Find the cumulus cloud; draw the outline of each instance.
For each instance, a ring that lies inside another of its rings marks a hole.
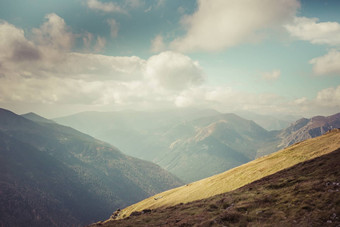
[[[200,107],[213,108],[225,112],[230,112],[238,110],[246,110],[258,112],[288,112],[294,110],[303,114],[312,110],[335,110],[339,108],[339,95],[340,87],[324,89],[318,93],[315,99],[298,98],[292,102],[274,94],[261,94],[239,91],[226,85],[210,86],[204,83],[204,73],[198,62],[183,54],[170,51],[162,52],[147,59],[143,59],[135,56],[123,57],[74,52],[72,45],[75,36],[70,30],[63,19],[54,14],[49,14],[42,26],[36,29],[31,39],[26,38],[23,30],[4,21],[0,21],[0,104],[9,103],[28,103],[42,107],[46,104],[63,106],[69,108],[81,105],[86,109],[97,107],[126,108],[138,108],[145,109],[167,107]],[[89,33],[85,33],[82,37],[77,37],[83,40],[85,46],[89,47],[95,43],[99,44],[99,49],[106,44],[104,40]],[[275,78],[280,74],[274,71],[268,77]],[[63,34],[68,37],[64,39],[58,40]],[[331,54],[337,56],[339,52],[335,51]],[[59,46],[62,50],[55,50]]]
[[[154,82],[156,86],[160,86],[169,89],[176,90],[180,90],[201,84],[203,81],[203,72],[198,63],[189,58],[189,57],[182,54],[169,51],[167,51],[151,57],[147,60],[146,67],[146,77],[150,79]]]
[[[217,51],[246,42],[252,42],[260,37],[258,35],[266,29],[285,24],[294,17],[296,11],[300,6],[298,0],[279,0],[275,1],[269,0],[234,0],[230,1],[220,0],[198,0],[198,10],[192,15],[184,17],[182,21],[187,30],[186,36],[175,39],[171,44],[172,48],[183,52],[198,51]]]
[[[281,73],[280,70],[274,70],[270,72],[266,72],[262,74],[262,79],[268,81],[272,81],[276,80],[280,77]]]
[[[326,55],[312,59],[309,63],[314,65],[313,66],[313,70],[316,75],[339,75],[340,77],[340,52],[336,50],[330,50]]]
[[[336,45],[340,45],[340,24],[336,22],[317,22],[320,20],[317,18],[295,17],[294,22],[285,26],[285,27],[290,34],[292,36],[302,40],[308,41],[314,44],[324,44],[336,46]]]
[[[0,61],[2,65],[6,62],[11,60],[15,62],[32,61],[40,59],[41,54],[38,48],[36,48],[33,42],[26,40],[23,29],[19,29],[12,25],[7,23],[6,21],[0,21]]]
[[[102,2],[98,0],[87,0],[87,7],[91,9],[101,11],[107,13],[114,12],[121,13],[125,13],[127,12],[120,7],[112,2]]]
[[[332,87],[324,89],[318,92],[316,99],[319,105],[326,106],[334,106],[340,108],[340,85],[336,87]]]
[[[40,28],[36,28],[32,30],[32,32],[34,36],[35,42],[42,46],[48,46],[48,49],[52,47],[57,50],[69,50],[71,47],[74,40],[74,35],[68,30],[70,30],[66,25],[64,19],[53,13],[45,16],[46,20],[47,20]]]
[[[151,42],[151,51],[154,52],[159,52],[164,50],[165,49],[165,45],[163,40],[163,36],[159,35],[157,35]]]
[[[63,19],[54,14],[46,16],[47,20],[40,28],[34,29],[33,41],[26,38],[23,30],[3,21],[0,24],[0,54],[1,66],[0,78],[1,102],[29,102],[52,103],[85,103],[89,105],[98,104],[104,105],[111,103],[122,105],[141,103],[146,106],[162,102],[173,105],[175,93],[181,90],[200,85],[203,80],[203,73],[198,63],[187,56],[173,52],[165,52],[152,56],[147,60],[134,56],[129,57],[109,56],[98,54],[72,52],[72,39],[74,35],[70,32]],[[84,33],[82,39],[85,47],[89,48],[95,42],[94,49],[101,49],[105,44],[105,40],[98,36],[96,40],[92,33]],[[56,39],[63,34],[68,37],[61,40]],[[58,47],[63,50],[56,49]]]

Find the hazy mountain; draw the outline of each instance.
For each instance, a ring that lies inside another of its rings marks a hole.
[[[293,123],[288,127],[280,132],[277,137],[280,139],[279,148],[283,148],[295,143],[300,142],[307,139],[317,137],[334,128],[340,128],[340,113],[338,113],[327,117],[323,116],[316,116],[309,119],[304,118],[300,119]]]
[[[218,114],[217,110],[203,109],[184,108],[182,109],[175,109],[151,112],[135,111],[98,112],[84,112],[60,118],[53,119],[58,123],[69,126],[90,135],[115,145],[125,153],[129,155],[143,159],[152,161],[159,155],[161,151],[166,150],[168,146],[167,141],[164,143],[162,135],[172,126],[185,121]]]
[[[340,158],[340,148],[332,152],[304,162],[299,163],[291,167],[253,182],[247,185],[230,192],[225,193],[208,198],[174,206],[158,208],[150,210],[146,209],[140,212],[134,212],[128,219],[114,220],[99,223],[92,226],[103,226],[107,227],[114,226],[218,226],[340,226],[339,209],[340,199],[339,194],[340,184],[339,186],[340,172],[338,169]]]
[[[252,120],[259,125],[265,129],[269,131],[274,130],[281,130],[289,126],[292,122],[293,122],[300,118],[296,116],[284,115],[264,115],[251,112],[247,111],[237,111],[236,114],[246,119]]]
[[[35,119],[39,119],[39,123],[27,119],[4,109],[0,109],[0,210],[0,223],[5,226],[61,226],[84,225],[108,217],[113,210],[126,206],[159,192],[182,184],[178,179],[156,165],[149,162],[126,156],[114,147],[70,128],[52,123],[47,123],[39,117],[31,114]]]
[[[220,114],[214,116],[201,118],[196,120],[186,122],[175,126],[168,131],[164,137],[173,141],[170,145],[169,150],[157,163],[187,182],[191,182],[197,180],[225,171],[254,159],[257,155],[258,150],[273,139],[270,133],[253,122],[242,118],[234,114]]]
[[[144,112],[126,111],[101,113],[97,112],[88,112],[57,119],[56,121],[86,132],[116,145],[128,154],[156,163],[177,176],[186,182],[190,182],[220,173],[254,159],[274,152],[291,144],[311,137],[301,136],[302,132],[308,132],[302,129],[298,132],[293,131],[299,129],[300,123],[279,131],[268,131],[257,124],[253,121],[242,118],[234,114],[222,114],[212,110],[186,109],[156,112]],[[278,116],[274,117],[258,115],[248,112],[242,112],[255,119],[263,121],[267,118],[269,123],[274,120],[283,119],[278,121],[286,124],[288,119],[293,119],[295,116]],[[328,126],[324,128],[323,132],[337,126],[334,121],[328,121]],[[299,135],[296,139],[295,132]],[[310,133],[315,136],[320,134]]]
[[[291,146],[283,150],[274,153],[270,155],[259,158],[241,166],[234,168],[223,173],[188,184],[184,186],[160,193],[126,208],[119,212],[119,216],[114,217],[120,219],[128,216],[133,212],[140,212],[147,209],[166,208],[176,205],[181,206],[180,204],[193,202],[194,200],[206,199],[213,196],[232,191],[250,183],[298,164],[337,151],[337,157],[339,156],[340,144],[340,129],[335,129],[319,137],[313,138]],[[338,167],[338,158],[331,167],[320,165],[316,165],[312,169],[302,168],[299,173],[291,177],[290,181],[285,174],[281,174],[282,178],[270,188],[275,190],[284,188],[286,186],[290,186],[300,182],[307,178],[313,180],[313,176],[310,172],[317,171],[324,168],[331,169],[336,176],[332,178],[331,184],[335,183],[339,184],[338,178],[339,174]],[[308,190],[314,190],[317,197],[320,188],[325,192],[329,193],[326,183],[329,180],[320,175],[321,181],[312,182],[318,187],[305,190],[303,197],[312,192]],[[287,213],[291,209],[298,209],[301,204],[295,203],[292,197],[285,197],[285,191],[280,195],[279,191],[272,199],[282,198],[287,206]],[[336,196],[332,190],[332,194],[326,194],[326,200],[318,199],[318,201],[322,202],[324,207],[328,207]],[[294,193],[306,186],[302,182],[298,188],[292,187],[289,189]],[[312,204],[313,199],[308,199],[309,204],[307,210],[312,210],[316,207]],[[249,200],[253,196],[252,192],[246,192],[245,196],[249,196]],[[243,205],[245,206],[249,203],[241,199]],[[265,190],[260,193],[264,195],[269,191]],[[275,203],[275,207],[279,206],[282,203]],[[252,210],[257,207],[248,207]],[[196,208],[192,207],[194,214]],[[332,203],[337,205],[339,209],[338,203]]]
[[[270,133],[253,122],[242,118],[234,114],[221,114],[212,110],[183,109],[179,110],[156,112],[138,112],[126,111],[105,113],[91,112],[82,113],[62,118],[55,119],[55,121],[71,126],[116,145],[128,154],[141,158],[155,162],[182,179],[189,182],[207,177],[216,174],[254,159],[264,146],[267,147],[275,139],[275,135]],[[270,146],[269,152],[277,151],[275,147]]]

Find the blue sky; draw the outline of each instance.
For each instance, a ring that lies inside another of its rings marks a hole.
[[[163,108],[186,107],[212,108],[225,112],[244,110],[265,114],[327,115],[340,111],[340,1],[314,0],[251,0],[185,0],[128,0],[124,1],[104,0],[0,0],[0,106],[21,113],[33,111],[48,117],[54,117],[87,110],[110,111],[124,109],[146,110]]]

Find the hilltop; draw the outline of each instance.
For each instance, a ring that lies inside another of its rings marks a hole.
[[[340,130],[337,129],[325,134],[322,136],[304,141],[272,154],[255,160],[220,174],[177,188],[166,191],[139,202],[122,210],[119,217],[122,218],[129,216],[132,212],[145,210],[146,209],[156,209],[156,208],[173,206],[182,203],[186,203],[201,199],[203,199],[223,193],[231,191],[241,187],[254,181],[275,173],[282,170],[293,166],[297,164],[332,152],[340,148]]]

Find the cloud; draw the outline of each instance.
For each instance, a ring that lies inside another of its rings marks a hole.
[[[114,12],[121,13],[125,13],[127,12],[120,7],[112,2],[108,2],[106,3],[96,0],[87,0],[87,6],[88,8],[100,11],[107,13]]]
[[[38,48],[36,48],[33,42],[26,40],[23,29],[19,29],[12,25],[7,23],[6,21],[0,21],[0,61],[2,65],[7,61],[19,62],[40,60],[41,54]]]
[[[281,74],[280,70],[274,70],[271,72],[266,72],[262,74],[262,79],[268,81],[272,81],[277,80],[280,76]]]
[[[71,47],[75,38],[71,31],[70,30],[66,25],[64,19],[53,13],[45,16],[47,20],[40,28],[36,28],[32,30],[33,35],[36,43],[39,45],[43,46],[47,46],[49,48],[53,48],[57,50],[69,50]]]
[[[317,94],[316,100],[319,105],[324,106],[336,107],[340,108],[340,85],[334,88],[334,87],[327,88],[320,91]]]
[[[167,51],[151,57],[147,60],[146,67],[146,77],[154,82],[156,86],[160,86],[167,89],[176,90],[182,90],[194,86],[201,84],[203,81],[203,72],[198,63],[189,58],[189,57],[182,54],[169,51]]]
[[[124,2],[128,7],[133,8],[138,8],[142,6],[143,4],[144,6],[144,2],[143,2],[140,0],[125,0]]]
[[[163,36],[159,35],[157,35],[151,42],[151,51],[154,52],[159,52],[164,50],[165,49],[165,45],[163,40]]]
[[[43,108],[48,108],[47,112],[51,112],[52,107],[58,106],[75,112],[80,110],[77,106],[82,106],[82,110],[89,109],[106,110],[130,108],[137,109],[180,107],[189,107],[212,108],[225,112],[231,112],[239,110],[272,113],[282,112],[296,114],[315,113],[319,114],[339,110],[340,96],[340,86],[319,91],[314,99],[310,99],[298,97],[294,100],[289,100],[283,97],[269,93],[254,93],[237,90],[227,85],[208,86],[204,81],[205,75],[198,62],[183,54],[171,51],[162,52],[145,59],[134,56],[124,57],[75,52],[72,45],[76,36],[83,41],[85,47],[94,48],[98,45],[98,50],[105,45],[105,40],[90,33],[75,36],[63,19],[51,13],[41,27],[34,29],[35,33],[30,39],[26,38],[23,30],[4,21],[0,22],[0,105],[20,106],[26,103]],[[268,73],[268,78],[275,78],[279,73],[274,70]],[[328,54],[338,56],[338,52],[334,50]],[[57,40],[63,34],[69,38]],[[332,57],[334,62],[330,65],[335,65],[337,58]],[[63,50],[55,49],[59,46]],[[313,64],[317,65],[317,59]]]
[[[340,76],[340,52],[334,49],[329,51],[326,55],[312,59],[309,63],[314,65],[313,66],[313,72],[317,75],[336,75]]]
[[[110,28],[110,31],[111,37],[115,38],[116,37],[117,37],[119,29],[119,26],[117,22],[113,19],[108,19],[107,22]]]
[[[335,46],[340,45],[340,24],[336,22],[317,22],[320,20],[317,18],[295,17],[294,23],[286,25],[285,27],[290,34],[292,36],[302,40],[308,41],[314,44],[325,44]]]
[[[170,45],[176,50],[184,52],[199,51],[218,51],[247,42],[254,42],[254,40],[258,40],[261,34],[264,30],[285,24],[294,16],[296,11],[300,6],[298,0],[279,0],[275,1],[269,0],[254,0],[250,1],[244,0],[233,1],[217,0],[198,0],[198,10],[192,15],[184,17],[182,21],[187,30],[185,36],[175,39]]]
[[[101,51],[105,46],[106,44],[106,39],[104,37],[98,36],[97,37],[96,43],[94,47],[94,51],[97,52]]]

